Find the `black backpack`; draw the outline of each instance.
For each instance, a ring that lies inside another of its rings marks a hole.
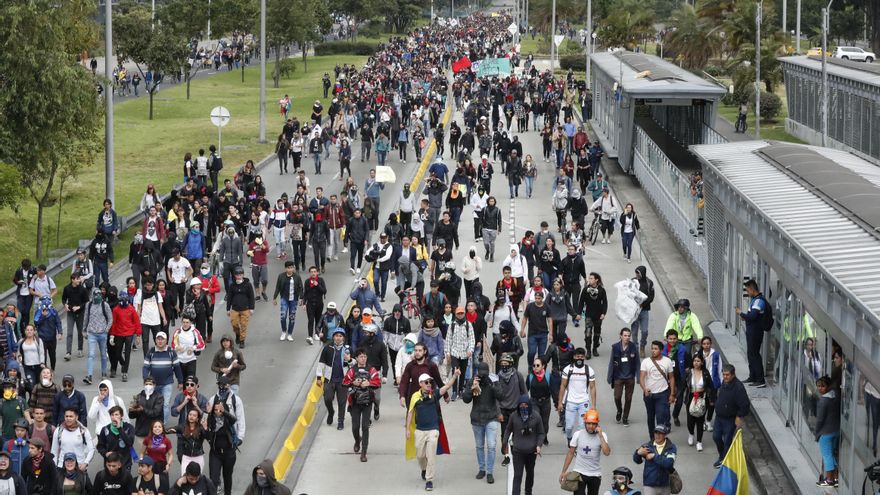
[[[763,313],[759,316],[759,326],[764,332],[768,332],[772,330],[775,324],[775,320],[773,314],[773,310],[772,305],[768,302],[764,296],[759,296],[758,300],[759,299],[763,301],[765,309]]]
[[[373,401],[373,390],[369,387],[365,388],[353,386],[351,393],[353,405],[364,406],[369,406]],[[356,371],[354,378],[357,379],[363,379],[370,380],[369,370],[361,368]]]

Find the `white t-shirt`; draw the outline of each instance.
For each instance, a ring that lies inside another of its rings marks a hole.
[[[207,167],[208,163],[208,158],[204,156],[200,156],[196,158],[196,175],[204,176],[208,175],[208,171]]]
[[[171,273],[172,283],[183,283],[187,281],[187,270],[191,268],[189,261],[181,256],[179,261],[172,258],[169,261],[167,266]]]
[[[586,404],[588,409],[590,405],[589,383],[595,382],[596,378],[594,370],[590,366],[585,364],[584,368],[577,368],[572,364],[565,367],[562,372],[561,377],[568,380],[566,395],[567,403]]]
[[[646,376],[645,383],[646,387],[650,393],[659,393],[668,389],[669,385],[667,379],[673,376],[674,364],[671,359],[665,356],[661,356],[656,362],[658,366],[655,366],[650,357],[643,360],[640,367],[640,371],[645,372]],[[664,371],[662,375],[658,367]]]
[[[154,297],[151,297],[145,300],[142,300],[142,293],[139,289],[135,296],[134,303],[136,308],[140,308],[140,320],[142,324],[152,326],[157,325],[161,325],[161,315],[159,311],[159,306],[163,301],[162,295],[157,292]]]
[[[591,434],[582,429],[575,432],[568,446],[576,448],[574,462],[572,470],[586,476],[601,476],[600,457],[601,459],[601,442],[598,434]],[[603,432],[601,434],[607,444],[607,433]]]

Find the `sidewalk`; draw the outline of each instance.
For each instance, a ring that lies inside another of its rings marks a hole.
[[[392,387],[389,373],[389,384],[382,386],[382,414],[379,422],[374,422],[370,433],[369,462],[362,464],[352,450],[353,442],[349,417],[344,432],[322,422],[325,412],[322,405],[316,421],[318,431],[295,487],[294,493],[337,493],[351,490],[352,480],[369,480],[370,486],[382,487],[383,495],[399,495],[421,492],[424,487],[417,463],[404,461],[404,409],[400,407],[396,390]],[[655,281],[657,296],[652,308],[650,340],[660,338],[662,323],[671,310],[668,300],[672,291],[661,290],[661,281],[670,279],[663,271],[681,260],[678,250],[670,250],[660,258],[645,259],[640,246],[635,246],[632,265],[622,259],[619,234],[615,234],[611,245],[598,244],[588,248],[585,260],[587,272],[596,271],[602,275],[609,299],[609,312],[605,320],[601,356],[587,361],[597,374],[597,396],[602,428],[608,435],[613,454],[600,462],[606,476],[617,466],[625,465],[633,470],[637,487],[641,487],[643,469],[632,462],[632,454],[639,445],[648,439],[645,421],[645,408],[638,393],[634,394],[630,428],[614,423],[613,393],[605,381],[610,345],[616,341],[621,324],[613,310],[616,294],[613,283],[633,276],[635,266],[647,264],[649,276]],[[539,174],[532,199],[524,198],[524,185],[520,189],[520,197],[512,202],[509,198],[506,180],[497,164],[491,193],[497,198],[502,211],[511,215],[512,223],[503,215],[508,229],[513,223],[513,231],[500,233],[496,248],[496,263],[483,262],[481,281],[489,289],[500,278],[501,266],[511,235],[518,241],[527,229],[536,230],[542,220],[548,221],[555,233],[555,218],[547,205],[554,166],[541,160],[541,144],[537,131],[519,134],[525,153],[538,157]],[[477,469],[473,437],[469,420],[470,406],[459,401],[441,406],[453,454],[438,457],[435,489],[447,493],[507,493],[507,469],[501,467],[500,444],[494,468],[496,483],[490,487],[474,479]],[[711,433],[706,433],[703,440],[705,450],[701,454],[686,444],[687,434],[685,427],[674,427],[669,439],[679,447],[677,466],[686,484],[684,493],[703,493],[717,473],[711,465],[717,457]],[[552,417],[548,444],[536,466],[535,493],[558,493],[558,478],[567,450],[564,436]],[[474,241],[471,210],[468,206],[463,213],[460,228],[461,248],[453,254],[458,264]],[[576,347],[584,344],[583,330],[569,325],[567,333]],[[642,225],[655,230],[662,228],[656,221],[652,224],[649,216]],[[519,372],[526,377],[527,363],[525,358],[520,360]],[[640,213],[648,208],[643,198],[636,206]],[[477,249],[478,255],[484,255],[481,243]],[[695,286],[689,294],[699,294]]]

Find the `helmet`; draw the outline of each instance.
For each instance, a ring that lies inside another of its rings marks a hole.
[[[244,270],[242,266],[240,265],[236,265],[233,269],[233,274],[235,275],[244,274]]]
[[[118,294],[118,302],[122,307],[126,307],[130,302],[130,297],[129,293],[124,291],[124,292]]]
[[[77,255],[82,254],[87,254],[87,250],[84,248],[81,247],[77,249],[76,252]]]
[[[691,309],[690,308],[690,303],[689,299],[684,298],[677,300],[674,306],[676,310],[677,309],[682,306],[687,310]]]
[[[450,270],[455,270],[456,266],[454,261],[447,261],[445,265],[445,269]]]
[[[613,470],[613,476],[621,475],[627,478],[627,483],[631,482],[633,476],[631,471],[628,467],[624,466],[620,466]]]
[[[21,428],[26,429],[26,430],[30,428],[30,424],[27,419],[23,418],[19,418],[19,419],[15,421],[14,426],[16,428]]]
[[[190,280],[189,285],[191,287],[197,285],[201,286],[202,284],[202,282],[200,278],[198,277],[194,277]]]
[[[599,415],[598,410],[594,409],[590,409],[585,412],[582,416],[585,422],[592,423],[599,423]]]

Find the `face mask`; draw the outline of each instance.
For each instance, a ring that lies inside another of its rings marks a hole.
[[[621,481],[614,480],[613,482],[612,480],[612,490],[620,492],[625,492],[627,489],[627,485],[625,482]]]
[[[92,303],[98,305],[100,305],[103,301],[103,299],[101,295],[99,294],[95,294],[97,295],[93,295],[92,299]]]
[[[505,370],[510,368],[510,364],[508,363],[502,363],[501,366],[501,368]]]
[[[259,475],[259,473],[256,477],[256,481],[257,483],[260,487],[264,487],[268,486],[268,480],[266,476],[264,475]]]
[[[409,354],[409,353],[413,353],[414,351],[415,344],[411,342],[407,341],[405,344],[405,352]]]
[[[15,393],[12,389],[7,389],[3,391],[3,398],[6,400],[12,399],[14,397]]]
[[[235,281],[236,284],[241,284],[243,282],[243,278],[241,279],[236,278]]]
[[[233,352],[229,350],[228,350],[224,352],[224,355],[225,359],[232,359],[233,355]]]
[[[145,385],[144,387],[144,391],[147,395],[151,395],[154,391],[155,389],[154,385]]]
[[[519,409],[520,414],[523,415],[528,415],[530,411],[529,407],[527,406],[520,406]]]
[[[43,379],[42,378],[41,383],[44,387],[49,387],[51,384],[52,383],[50,379]]]
[[[575,365],[576,367],[581,368],[584,366],[584,359],[578,359],[576,360],[575,361]]]
[[[475,258],[476,256],[476,252],[472,251],[470,251],[470,258]]]
[[[208,276],[210,274],[210,270],[208,269],[203,269],[199,272],[204,276]]]

